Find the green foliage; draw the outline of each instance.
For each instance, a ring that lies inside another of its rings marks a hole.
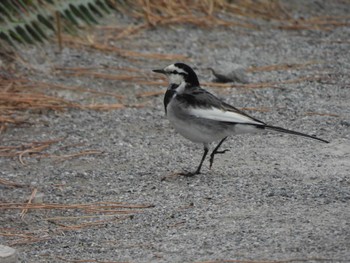
[[[60,13],[62,29],[67,32],[72,33],[76,32],[77,27],[83,25],[93,25],[98,23],[99,18],[106,14],[109,14],[113,9],[112,1],[106,0],[0,0],[0,46],[5,42],[16,47],[18,43],[27,44],[41,43],[46,41],[50,35],[56,31],[55,12]]]

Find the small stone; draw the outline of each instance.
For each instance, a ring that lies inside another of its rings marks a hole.
[[[27,198],[26,201],[29,202],[27,201],[31,200],[31,203],[35,203],[40,204],[38,203],[43,203],[44,193],[38,192],[37,192],[33,198],[30,194]]]
[[[348,127],[350,127],[350,120],[343,120],[339,123],[341,123],[341,125]]]
[[[0,262],[3,263],[16,263],[18,260],[17,255],[17,251],[13,248],[7,246],[1,245],[0,246]]]
[[[36,204],[40,203],[43,203],[44,193],[37,193],[33,199],[32,198],[32,203],[38,203]]]
[[[246,75],[244,67],[240,65],[232,63],[223,63],[219,65],[214,69],[212,68],[207,68],[211,71],[215,78],[214,81],[222,83],[235,82],[241,83],[245,84],[250,82],[249,81],[248,76]]]

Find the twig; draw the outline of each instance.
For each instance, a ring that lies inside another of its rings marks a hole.
[[[25,165],[23,158],[25,154],[35,153],[39,153],[53,144],[59,142],[63,140],[63,138],[59,138],[61,139],[47,140],[48,141],[35,142],[27,143],[14,146],[0,146],[0,157],[13,157],[18,156],[19,160],[23,166],[24,165]]]
[[[26,205],[26,206],[22,211],[20,215],[23,220],[25,215],[28,211],[28,206],[30,206],[30,203],[31,205],[33,199],[34,199],[37,192],[37,188],[34,188],[29,199],[27,204]]]
[[[40,152],[49,147],[51,145],[49,144],[45,144],[47,145],[42,145],[28,149],[23,151],[19,153],[18,158],[19,156],[19,160],[22,165],[23,165],[27,164],[24,162],[23,157],[25,154],[36,153]]]
[[[145,97],[151,97],[156,96],[163,95],[165,91],[163,90],[159,91],[151,91],[139,93],[136,94],[136,97],[144,98]]]
[[[56,221],[67,221],[81,219],[88,219],[92,218],[101,217],[101,215],[91,215],[87,216],[72,216],[58,217],[54,217],[46,218],[44,219],[51,222]],[[107,215],[109,214],[105,215],[102,216],[104,217],[114,217],[117,215],[113,214]],[[0,234],[1,236],[1,232]]]
[[[0,178],[0,184],[8,187],[13,187],[22,188],[28,186],[23,184],[12,182],[8,180]]]
[[[309,115],[310,116],[314,115],[325,116],[336,117],[340,117],[340,115],[336,114],[329,113],[325,113],[311,112],[305,112],[305,115]]]
[[[130,209],[141,208],[151,208],[155,206],[151,205],[136,205],[128,204],[117,202],[96,202],[98,203],[84,204],[68,204],[46,203],[25,203],[27,204],[19,203],[0,203],[0,209],[25,209],[29,210],[30,209],[54,209],[63,210],[72,209],[87,210],[97,212],[107,212],[111,210],[114,212],[116,212],[115,208],[126,208]]]

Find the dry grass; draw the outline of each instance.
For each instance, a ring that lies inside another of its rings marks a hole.
[[[272,19],[270,18],[281,19],[287,17],[278,1],[259,0],[257,1],[248,1],[240,0],[233,3],[223,0],[217,0],[195,1],[187,0],[175,1],[139,0],[130,2],[131,8],[125,9],[122,7],[118,8],[123,12],[129,14],[133,17],[145,21],[143,27],[147,26],[152,26],[180,24],[191,24],[202,27],[225,26],[237,26],[256,29],[257,27],[247,19],[249,18]],[[219,13],[225,13],[231,19],[223,19],[216,16]]]
[[[295,19],[291,13],[279,1],[267,0],[237,0],[233,2],[224,0],[207,0],[203,1],[183,0],[178,1],[156,0],[137,0],[135,1],[129,1],[124,5],[115,5],[116,9],[122,13],[130,16],[140,21],[138,25],[118,26],[98,26],[95,33],[79,38],[66,35],[60,36],[59,44],[64,45],[89,48],[104,52],[112,52],[124,58],[135,59],[171,60],[184,61],[189,60],[186,56],[175,54],[147,53],[124,49],[117,47],[114,43],[121,39],[131,37],[153,27],[164,26],[171,26],[179,24],[191,24],[198,27],[209,28],[221,26],[233,28],[244,28],[250,30],[260,30],[261,28],[257,22],[262,20],[275,22],[270,26],[285,30],[331,30],[336,27],[347,26],[350,24],[348,21],[350,17],[338,16],[323,16],[311,17],[307,19]]]
[[[312,116],[315,115],[320,116],[335,117],[341,117],[341,115],[337,114],[327,113],[311,112],[305,112],[304,114],[308,116]]]
[[[228,26],[233,27],[241,27],[251,29],[258,29],[255,22],[257,20],[265,20],[278,22],[278,28],[289,30],[329,30],[335,27],[350,25],[347,21],[350,17],[321,16],[315,17],[295,19],[290,12],[279,1],[263,0],[238,0],[234,1],[218,0],[195,1],[191,0],[170,1],[164,0],[139,0],[135,1],[129,1],[128,8],[121,6],[115,6],[122,12],[142,21],[140,25],[128,27],[124,29],[117,35],[117,39],[123,37],[133,34],[150,27],[179,24],[192,24],[196,26],[203,27]],[[225,19],[219,17],[218,14],[223,14]]]
[[[28,202],[29,203],[0,203],[0,210],[10,210],[8,209],[17,210],[50,210],[73,210],[80,211],[84,213],[89,213],[112,214],[129,214],[136,213],[136,210],[120,210],[123,209],[137,209],[150,208],[154,205],[149,205],[129,204],[118,202],[100,202],[84,204],[68,204],[46,203],[31,203],[31,201],[35,196],[37,192],[34,188]],[[49,218],[51,220],[55,219]],[[66,219],[65,217],[62,219]]]
[[[80,102],[72,101],[52,95],[47,95],[48,92],[52,93],[55,90],[66,90],[78,93],[90,93],[96,96],[102,96],[113,97],[117,100],[123,101],[125,97],[119,94],[108,92],[97,91],[80,87],[75,87],[36,81],[32,81],[23,77],[16,77],[9,75],[0,79],[0,133],[6,131],[9,126],[16,126],[31,125],[30,118],[33,114],[40,114],[47,111],[63,111],[69,109],[92,110],[112,110],[121,109],[127,107],[144,107],[144,104],[131,104],[119,103],[103,104],[99,103],[93,104],[81,104]],[[27,143],[19,142],[15,144],[0,145],[0,157],[17,158],[21,164],[26,165],[25,157],[46,158],[53,158],[56,160],[64,160],[78,157],[86,155],[99,154],[102,152],[94,149],[73,152],[65,154],[52,155],[44,152],[53,145],[63,140],[61,139],[56,140],[41,141],[25,142]]]
[[[0,157],[18,157],[19,160],[21,164],[25,165],[24,157],[27,155],[35,156],[35,154],[39,154],[40,155],[43,151],[51,146],[51,145],[61,141],[63,139],[55,139],[57,140],[52,140],[36,142],[24,143],[19,144],[15,145],[10,145],[0,146]]]
[[[289,20],[287,23],[283,23],[279,27],[279,29],[290,30],[319,30],[328,31],[332,30],[336,27],[350,26],[349,18],[350,20],[350,16],[346,17],[338,16],[340,17],[330,16],[319,16],[317,17],[312,17],[308,19]]]
[[[4,132],[9,125],[15,125],[30,124],[30,122],[24,117],[28,111],[41,113],[41,112],[50,110],[53,111],[63,111],[70,108],[75,109],[87,109],[102,110],[119,109],[127,107],[141,107],[144,105],[129,105],[121,103],[115,104],[81,104],[81,103],[61,98],[57,96],[47,94],[48,91],[61,90],[68,90],[73,92],[86,93],[90,93],[96,96],[104,96],[113,97],[119,100],[123,100],[125,97],[119,94],[108,92],[97,91],[80,87],[75,87],[36,81],[32,81],[26,78],[21,78],[16,77],[12,78],[0,78],[0,132]]]
[[[14,182],[4,179],[1,179],[0,177],[0,185],[7,187],[14,188],[19,188],[26,187],[26,185]]]
[[[0,228],[0,236],[6,237],[7,241],[12,245],[24,245],[48,240],[57,235],[62,235],[63,232],[81,230],[103,226],[109,223],[114,223],[131,218],[133,214],[141,213],[143,209],[152,208],[154,205],[144,204],[130,204],[118,202],[102,202],[83,204],[68,204],[46,203],[32,203],[37,193],[37,189],[33,189],[30,197],[27,203],[0,203],[0,210],[2,214],[7,210],[21,210],[19,216],[23,219],[27,214],[36,212],[38,216],[42,217],[41,219],[52,225],[46,229],[35,229],[35,226],[31,226],[29,231],[26,226],[24,229],[16,228],[11,229],[5,228]],[[47,216],[51,214],[55,216]],[[61,213],[65,216],[60,216]]]
[[[65,154],[51,154],[44,152],[47,150],[53,145],[63,141],[63,137],[59,139],[50,140],[44,141],[36,141],[25,143],[18,143],[18,141],[16,145],[0,145],[0,157],[14,158],[18,158],[19,162],[23,165],[26,165],[25,157],[36,158],[51,158],[57,161],[61,161],[88,155],[102,154],[103,152],[99,150],[94,149],[82,150]],[[81,144],[75,144],[73,145],[67,145],[58,149],[59,151],[77,146],[81,146]],[[7,185],[12,185],[10,183],[6,183],[6,179],[5,181],[0,180],[0,184]]]

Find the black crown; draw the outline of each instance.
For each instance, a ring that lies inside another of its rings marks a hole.
[[[188,83],[192,86],[199,86],[199,83],[198,78],[196,74],[193,69],[189,66],[183,63],[175,63],[174,65],[179,68],[183,69],[187,74],[184,75],[184,80],[185,78],[186,83]]]

